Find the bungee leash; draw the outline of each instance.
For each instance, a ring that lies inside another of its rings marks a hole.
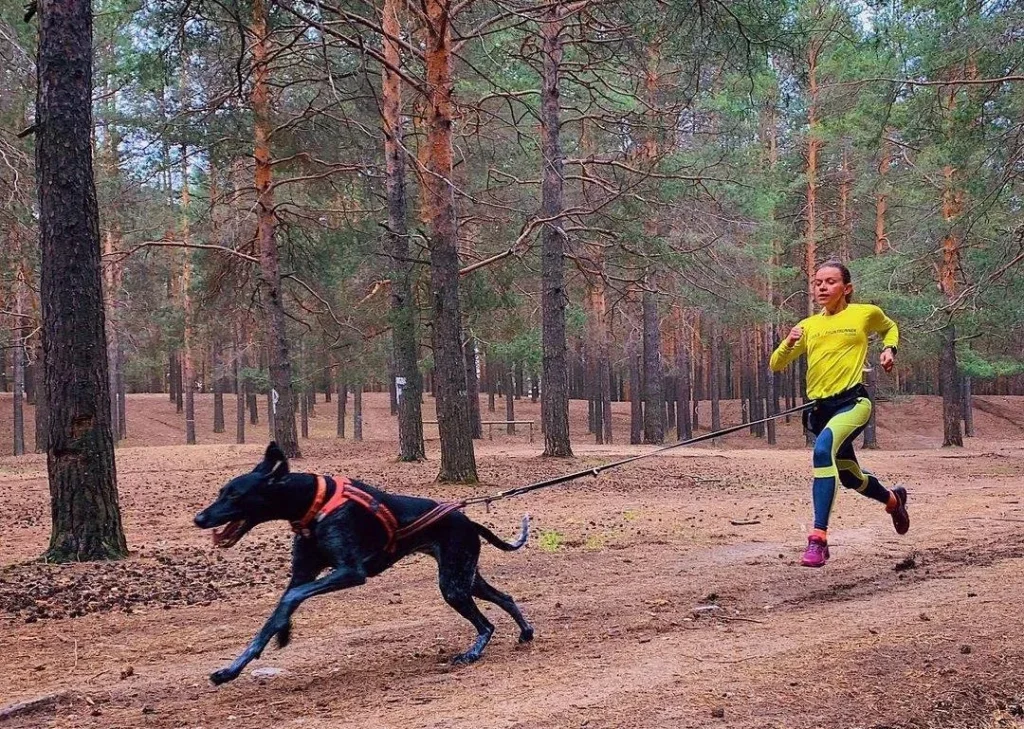
[[[602,472],[683,446],[690,445],[733,433],[748,427],[811,409],[816,405],[816,401],[810,401],[758,420],[733,426],[661,447],[649,452],[527,485],[510,489],[488,496],[468,498],[450,505],[460,509],[467,506],[481,503],[489,507],[490,503],[544,488],[568,482],[586,476],[596,477]]]

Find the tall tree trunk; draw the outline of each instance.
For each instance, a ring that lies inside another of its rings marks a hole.
[[[473,439],[482,439],[482,430],[479,397],[479,380],[477,370],[477,364],[478,360],[476,342],[475,338],[471,334],[467,339],[464,346],[464,354],[466,371],[467,391],[467,400],[470,417],[470,425]]]
[[[709,386],[709,395],[711,403],[711,431],[717,431],[721,429],[720,398],[722,377],[721,372],[721,351],[722,343],[717,320],[712,318],[709,323],[709,336],[710,340],[708,372]],[[718,443],[720,439],[716,438],[712,442]]]
[[[943,446],[963,446],[961,426],[962,397],[955,348],[955,325],[950,321],[942,330],[940,365],[940,380],[942,387],[944,435]],[[943,258],[939,269],[940,277],[940,288],[948,301],[953,301],[957,294],[957,274],[960,264],[960,242],[955,223],[962,210],[963,194],[957,187],[954,169],[948,164],[944,169],[945,187],[943,194],[942,214],[948,229],[942,241]]]
[[[127,437],[126,400],[127,393],[126,380],[124,376],[124,351],[123,338],[119,338],[118,346],[115,352],[115,359],[113,365],[116,375],[115,379],[117,390],[118,418],[118,439],[122,440]]]
[[[353,402],[353,437],[355,441],[363,441],[363,382],[358,382],[354,385]]]
[[[753,424],[751,433],[762,439],[765,435],[765,425],[762,421],[765,416],[764,409],[764,374],[766,369],[761,359],[761,330],[759,326],[754,326],[744,332],[747,344],[746,350],[747,374],[749,378],[750,419]]]
[[[678,441],[693,438],[691,418],[691,367],[688,337],[684,337],[682,328],[683,314],[681,309],[676,309],[676,326],[677,330],[676,347],[677,385],[676,389],[677,405],[676,433]]]
[[[944,437],[943,446],[963,446],[961,427],[961,393],[960,389],[955,348],[955,326],[950,322],[941,330],[942,336],[940,360],[940,380],[942,388]]]
[[[641,369],[642,355],[635,350],[640,349],[632,341],[627,347],[627,355],[629,362],[630,413],[630,444],[640,444],[642,440],[643,406],[641,388]]]
[[[452,139],[452,0],[425,0],[426,33],[427,119],[426,159],[422,175],[424,207],[430,217],[430,283],[433,315],[434,381],[441,460],[437,481],[475,483],[477,479],[472,430],[469,421],[469,404],[466,400],[466,365],[462,349],[462,308],[459,299],[459,255],[457,221],[452,178],[453,162]]]
[[[289,459],[301,457],[296,430],[292,377],[280,272],[280,259],[276,235],[276,213],[272,180],[271,143],[272,123],[270,118],[271,104],[269,93],[270,41],[269,18],[265,0],[254,0],[252,29],[253,41],[253,80],[251,102],[254,116],[256,212],[262,282],[261,298],[266,312],[266,340],[269,352],[271,387],[279,396],[274,418],[274,438]]]
[[[974,394],[972,390],[972,384],[970,375],[966,375],[960,379],[963,387],[964,432],[965,437],[974,438]]]
[[[36,388],[37,396],[35,414],[35,439],[34,452],[39,453],[46,453],[48,449],[48,412],[47,399],[45,395],[45,371],[44,348],[40,339],[35,346],[35,356],[36,364],[33,374],[36,380]]]
[[[868,449],[878,449],[877,434],[877,430],[876,405],[872,410],[864,430],[863,443],[863,448]],[[875,367],[869,367],[867,374],[867,380],[866,385],[870,399],[874,402],[876,397],[877,389],[877,371]]]
[[[485,381],[488,394],[488,404],[487,406],[488,412],[492,413],[496,412],[495,392],[497,388],[496,373],[497,371],[494,357],[488,354],[485,358]]]
[[[245,443],[247,388],[248,387],[241,371],[246,367],[247,356],[238,354],[239,345],[236,344],[234,360],[235,389],[236,399],[236,443],[241,444]]]
[[[213,433],[225,433],[224,393],[226,382],[222,348],[219,343],[213,343],[212,348],[212,355],[213,361],[212,368],[214,403]]]
[[[965,375],[961,378],[962,384],[962,415],[964,426],[964,437],[974,437],[973,403],[972,384],[972,377]]]
[[[508,435],[513,435],[517,432],[515,426],[511,421],[515,421],[515,410],[514,406],[515,394],[513,379],[513,370],[511,366],[507,366],[505,371],[506,383],[505,391],[506,407],[506,420],[508,421],[506,431]]]
[[[560,142],[560,99],[559,80],[563,49],[562,28],[562,6],[557,2],[550,5],[540,26],[543,61],[541,99],[542,192],[541,215],[546,222],[542,230],[542,291],[541,304],[542,314],[543,388],[542,392],[545,445],[544,456],[571,456],[568,409],[568,375],[565,308],[567,303],[564,275],[564,254],[566,242],[561,217],[564,205],[563,157]]]
[[[890,136],[892,132],[887,127],[883,136],[881,154],[878,167],[879,178],[877,185],[875,211],[875,240],[874,251],[877,256],[889,251],[889,241],[886,226],[886,217],[888,205],[888,183],[887,179],[892,157]]]
[[[383,8],[384,54],[388,65],[383,68],[382,108],[388,217],[388,241],[391,258],[391,293],[392,339],[395,373],[395,395],[397,400],[400,460],[408,462],[423,459],[425,454],[421,406],[423,386],[422,375],[418,366],[417,315],[413,291],[413,267],[410,259],[407,221],[408,209],[405,181],[405,153],[402,143],[401,79],[397,72],[401,65],[399,43],[402,33],[400,18],[401,3],[396,0],[385,0]]]
[[[307,393],[301,389],[299,398],[300,420],[300,434],[303,439],[309,439],[309,415],[308,398]]]
[[[18,457],[26,452],[25,441],[24,412],[26,361],[24,330],[26,287],[24,269],[19,267],[16,277],[15,286],[15,314],[13,318],[14,325],[11,330],[13,366],[13,454]]]
[[[272,440],[276,440],[276,415],[278,411],[277,405],[280,398],[277,392],[273,387],[269,387],[267,391],[267,411],[268,437]]]
[[[853,178],[850,168],[848,142],[844,139],[842,143],[840,172],[839,179],[839,208],[838,212],[839,234],[839,256],[842,261],[847,262],[851,259],[851,245],[853,233],[852,217],[850,213],[850,202],[852,195],[851,191]]]
[[[183,389],[185,417],[186,444],[196,444],[194,395],[195,391],[195,373],[193,343],[193,312],[191,290],[192,250],[188,247],[190,242],[190,195],[188,153],[186,145],[182,145],[182,179],[181,202],[182,213],[181,226],[181,235],[184,245],[181,284],[184,315],[183,362]]]
[[[257,425],[259,421],[258,418],[259,409],[258,402],[258,389],[252,378],[246,375],[243,379],[247,397],[247,406],[249,410],[249,425]],[[250,361],[247,354],[245,361],[248,365],[260,366],[260,360],[262,355],[256,357],[254,361]],[[253,343],[250,335],[247,349],[251,351]]]
[[[337,427],[336,434],[338,438],[346,438],[346,423],[348,391],[347,383],[344,380],[339,367],[339,373],[337,389],[338,390],[337,407]]]
[[[806,280],[807,302],[806,311],[809,316],[815,312],[815,302],[813,290],[813,280],[816,266],[817,246],[817,216],[816,218],[818,155],[822,143],[818,126],[818,96],[817,69],[818,57],[822,47],[822,40],[813,37],[809,42],[807,55],[809,92],[806,179],[805,259],[804,264]]]
[[[765,374],[766,415],[774,415],[780,412],[779,393],[778,381],[774,372],[770,371],[767,365],[775,345],[775,339],[774,326],[768,322],[764,327],[764,331],[762,355],[762,369]],[[777,445],[777,420],[773,418],[766,423],[767,445]]]
[[[441,459],[438,481],[474,483],[478,480],[466,392],[466,374],[462,348],[457,226],[453,189],[452,106],[453,91],[451,25],[452,0],[425,0],[425,53],[427,100],[426,160],[422,172],[422,188],[431,228],[430,248],[435,376],[434,388],[439,426]]]
[[[117,384],[118,375],[119,325],[117,314],[117,291],[119,287],[119,264],[111,259],[105,270],[105,284],[104,295],[107,318],[107,350],[108,356],[111,421],[112,433],[115,443],[120,439],[121,428],[119,420],[120,410],[118,399],[119,395]],[[109,256],[116,252],[119,232],[115,230],[116,223],[112,222],[104,237],[104,253]]]
[[[92,13],[90,0],[38,0],[39,34],[37,65],[36,156],[42,260],[41,293],[46,371],[46,395],[49,414],[47,465],[51,497],[52,532],[46,560],[56,562],[123,558],[127,551],[119,510],[113,440],[111,429],[98,218],[91,149],[92,119]]]
[[[664,442],[665,422],[664,393],[661,362],[659,321],[656,294],[652,288],[654,282],[647,278],[642,296],[643,328],[644,396],[644,443],[659,444]]]

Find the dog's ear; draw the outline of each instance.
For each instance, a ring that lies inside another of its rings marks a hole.
[[[271,441],[265,452],[263,461],[253,471],[266,475],[283,476],[289,472],[289,466],[287,458],[283,451],[275,441]]]

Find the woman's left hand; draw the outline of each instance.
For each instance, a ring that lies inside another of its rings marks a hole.
[[[894,354],[890,348],[886,348],[881,352],[880,359],[880,364],[884,371],[888,373],[893,369],[895,361]]]

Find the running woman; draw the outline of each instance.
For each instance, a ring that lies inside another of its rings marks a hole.
[[[823,567],[829,557],[827,530],[833,504],[839,483],[883,504],[898,534],[906,534],[910,527],[906,488],[886,489],[874,475],[861,469],[854,453],[853,442],[867,424],[873,407],[861,379],[868,349],[868,336],[873,333],[881,334],[884,348],[879,363],[887,373],[893,368],[899,338],[898,327],[877,305],[851,303],[853,288],[848,267],[831,259],[817,269],[813,282],[814,296],[823,310],[800,321],[772,354],[769,365],[773,372],[779,372],[803,354],[807,355],[806,395],[816,405],[804,414],[804,426],[816,436],[813,454],[813,485],[814,525],[800,564],[810,567]]]

